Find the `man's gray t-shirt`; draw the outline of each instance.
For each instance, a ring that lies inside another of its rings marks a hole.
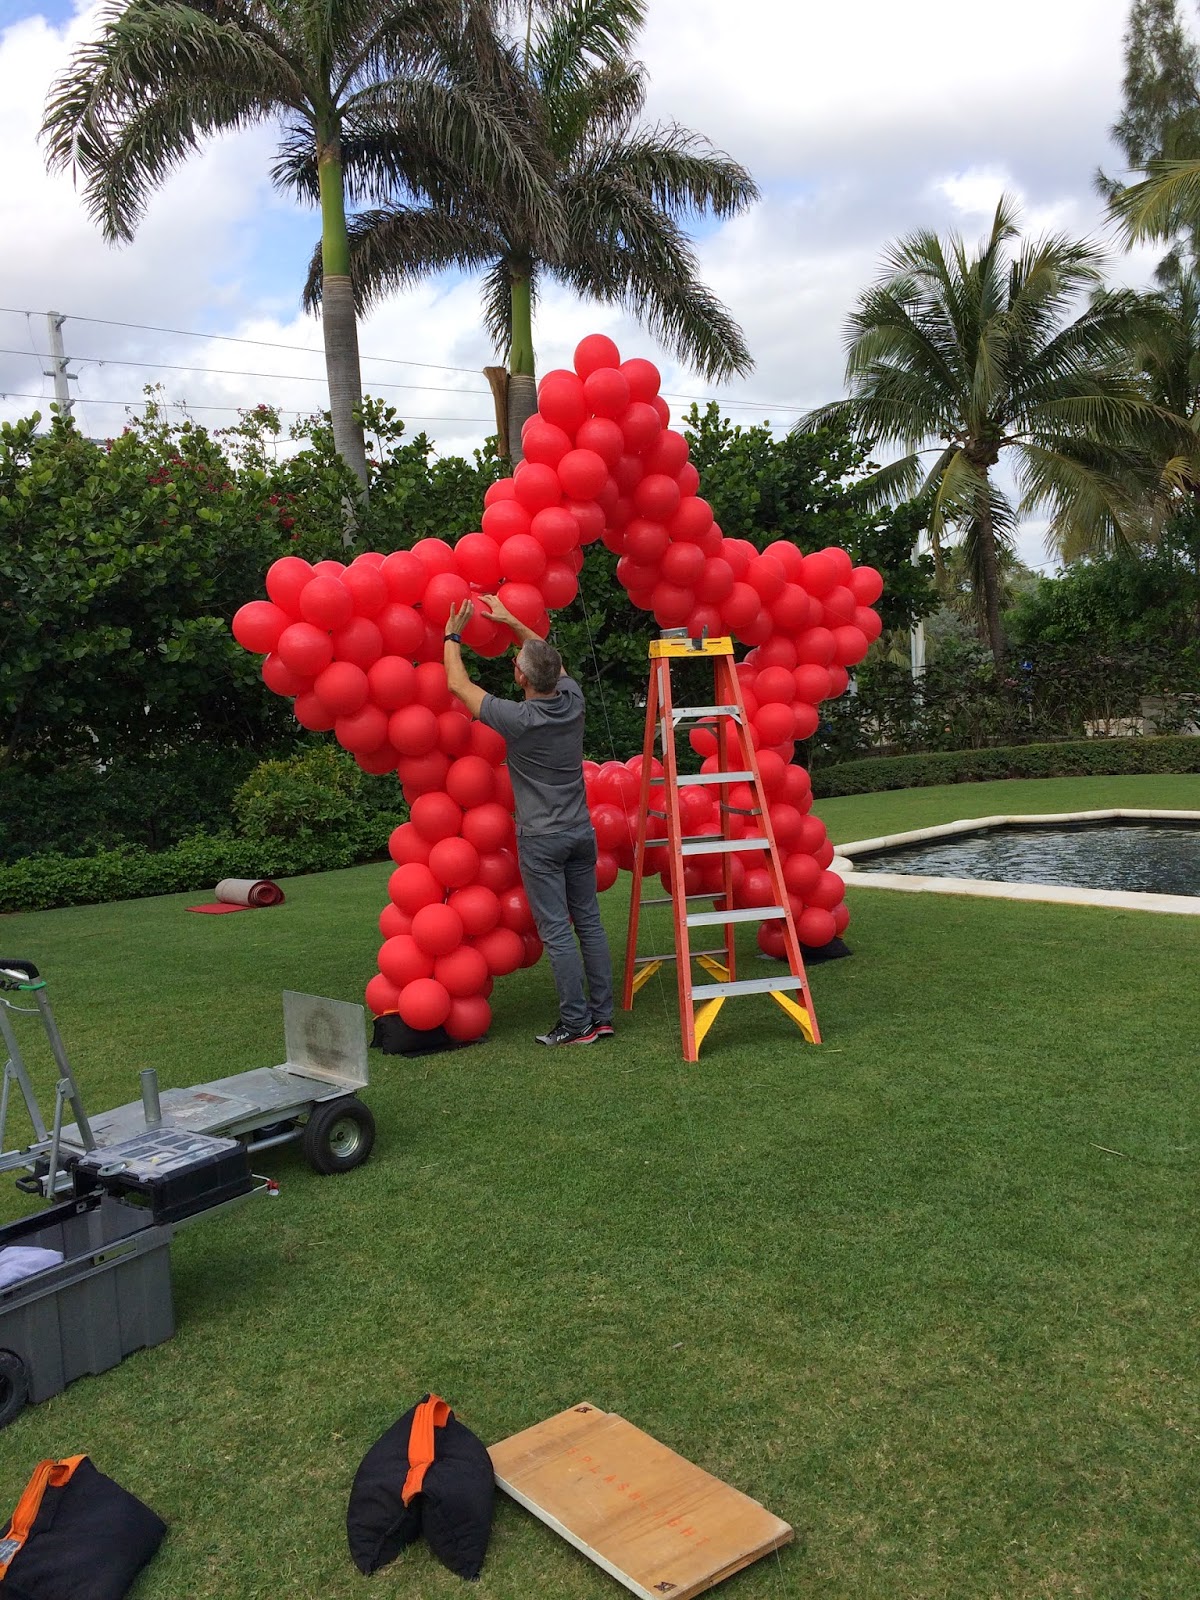
[[[478,719],[504,736],[507,744],[507,763],[514,794],[518,832],[560,833],[590,824],[582,767],[585,705],[581,688],[571,677],[565,675],[559,678],[557,693],[549,697],[512,702],[486,693],[480,708]]]

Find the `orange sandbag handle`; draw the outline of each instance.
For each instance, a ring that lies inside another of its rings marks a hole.
[[[431,1393],[416,1409],[411,1427],[408,1451],[409,1469],[401,1494],[402,1502],[406,1507],[421,1490],[425,1475],[435,1456],[434,1429],[446,1425],[451,1409],[447,1402]]]
[[[47,1486],[60,1487],[67,1483],[78,1466],[87,1456],[80,1455],[56,1461],[52,1459],[42,1460],[35,1469],[13,1514],[9,1528],[0,1544],[0,1582],[6,1577],[10,1564],[26,1541],[37,1517]]]

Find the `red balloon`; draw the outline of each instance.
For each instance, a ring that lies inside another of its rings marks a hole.
[[[835,664],[828,668],[830,680],[830,698],[836,698],[845,692],[849,683],[849,675],[845,667],[841,665]]]
[[[442,1025],[449,1017],[451,1000],[444,986],[432,978],[421,978],[410,984],[401,991],[397,1008],[402,1019],[412,1028],[419,1031],[432,1030]]]
[[[381,974],[377,974],[366,985],[364,997],[368,1007],[374,1016],[380,1016],[394,1012],[397,1008],[399,993],[397,987]]]
[[[385,738],[378,748],[370,752],[354,751],[354,759],[360,770],[376,776],[380,776],[396,771],[400,756]]]
[[[356,560],[341,578],[343,586],[351,596],[355,612],[359,616],[365,618],[374,617],[388,601],[389,595],[387,584],[380,570],[374,566]]]
[[[473,882],[478,869],[479,855],[475,847],[463,838],[445,838],[432,845],[428,864],[435,877],[447,890],[465,887]]]
[[[602,489],[608,477],[608,468],[602,457],[592,450],[573,449],[562,458],[556,470],[564,494],[571,500],[583,500],[594,499]]]
[[[481,855],[478,881],[498,896],[520,881],[519,868],[515,857],[507,848]]]
[[[260,669],[260,675],[265,685],[273,692],[282,696],[300,695],[310,690],[312,685],[312,678],[294,670],[283,661],[278,653],[272,653],[265,658]]]
[[[871,566],[862,566],[853,569],[849,581],[849,586],[853,593],[858,604],[865,607],[873,606],[883,592],[884,582],[882,575]]]
[[[523,887],[515,886],[503,892],[499,897],[501,925],[522,935],[536,931],[534,919]]]
[[[430,576],[453,571],[454,566],[453,551],[449,544],[443,540],[427,537],[416,542],[412,548],[412,553],[420,562]]]
[[[416,682],[415,671],[410,661],[395,655],[380,656],[368,669],[366,674],[370,701],[384,710],[390,712],[410,703],[415,694]]]
[[[308,562],[297,556],[286,556],[274,562],[266,573],[266,589],[271,601],[287,612],[290,618],[298,618],[300,594],[313,575],[313,569]]]
[[[812,856],[800,848],[787,856],[783,863],[783,876],[785,884],[790,892],[806,899],[819,880],[822,870]]]
[[[497,731],[478,721],[472,721],[470,728],[470,748],[472,753],[481,756],[494,767],[504,761],[507,747],[504,738]]]
[[[833,664],[835,652],[835,643],[833,635],[829,630],[822,627],[808,628],[796,641],[797,655],[799,664],[812,664],[828,667]]]
[[[376,624],[380,631],[382,646],[385,653],[411,659],[422,646],[425,638],[425,624],[420,613],[407,603],[391,602],[377,615]]]
[[[422,951],[430,957],[444,956],[461,945],[463,938],[463,929],[461,919],[456,911],[447,904],[431,903],[418,909],[413,915],[412,937]]]
[[[842,565],[836,558],[838,553],[830,548],[805,555],[802,565],[802,583],[809,593],[820,599],[842,581],[843,573]]]
[[[845,625],[837,627],[832,630],[834,646],[834,663],[844,667],[852,666],[860,662],[867,653],[868,642],[861,630],[854,626]]]
[[[513,819],[511,813],[497,802],[486,802],[464,812],[461,826],[462,836],[470,841],[482,855],[488,856],[503,848],[513,835]]]
[[[557,469],[548,465],[526,461],[517,466],[514,475],[515,500],[532,515],[542,510],[559,504],[561,500],[561,491]]]
[[[671,583],[686,588],[696,587],[705,571],[706,559],[697,545],[689,543],[672,543],[662,557],[661,566],[663,577]]]
[[[397,868],[389,877],[389,895],[394,904],[411,916],[426,905],[442,902],[443,889],[426,864],[411,862]]]
[[[536,583],[546,569],[547,557],[545,549],[532,534],[519,534],[511,536],[500,546],[499,557],[501,572],[506,579],[527,583]]]
[[[334,729],[336,738],[343,747],[357,757],[368,757],[388,744],[388,718],[386,713],[374,705],[365,704],[356,711],[336,718]],[[393,750],[387,765],[383,770],[390,770],[398,757]]]
[[[441,631],[439,627],[438,652],[439,660],[423,662],[415,668],[416,696],[418,703],[426,706],[436,714],[452,709],[456,703],[449,690],[444,667],[441,660]]]
[[[689,447],[683,435],[667,428],[664,423],[664,429],[644,457],[647,473],[662,474],[674,479],[689,459]]]
[[[820,948],[830,942],[836,935],[836,925],[829,911],[816,907],[808,907],[796,921],[795,925],[798,938],[803,945],[809,948]]]
[[[798,740],[805,740],[811,737],[817,730],[820,720],[815,706],[799,702],[793,706],[794,720],[794,725],[791,737]]]
[[[770,750],[763,750],[757,757],[760,776],[763,788],[769,799],[782,794],[785,780],[787,764],[778,754]]]
[[[446,793],[466,812],[485,803],[492,797],[494,789],[493,769],[487,761],[475,754],[464,754],[452,763],[446,778]]]
[[[794,725],[794,713],[792,705],[774,702],[760,705],[753,720],[753,725],[762,744],[769,748],[779,744],[791,738]]]
[[[300,594],[299,609],[303,619],[323,629],[336,629],[348,622],[353,613],[353,599],[339,579],[329,576],[314,576]]]
[[[314,576],[332,577],[339,580],[347,569],[345,564],[330,558],[326,558],[315,563],[313,567]]]
[[[532,519],[530,533],[549,558],[566,556],[577,544],[579,536],[578,524],[569,510],[561,506],[552,506],[539,511]]]
[[[466,1043],[482,1040],[491,1025],[491,1010],[486,998],[480,994],[451,998],[448,1014],[443,1025],[447,1034],[458,1043]]]
[[[479,994],[487,982],[489,975],[486,958],[475,948],[464,944],[435,960],[434,976],[446,989],[452,998],[462,998]]]
[[[845,889],[843,881],[839,875],[827,870],[823,870],[816,884],[810,891],[806,897],[808,904],[817,906],[830,912],[844,899]]]
[[[728,563],[721,557],[703,558],[702,572],[694,585],[697,597],[703,604],[718,605],[730,595],[734,585],[734,574]]]
[[[436,573],[431,579],[426,589],[423,604],[423,613],[427,620],[444,627],[452,610],[470,597],[469,583],[457,571]]]
[[[782,922],[777,919],[761,924],[757,937],[757,942],[761,951],[771,959],[780,960],[786,959],[786,947]]]
[[[707,501],[697,496],[692,496],[682,499],[670,522],[669,529],[672,539],[698,543],[704,539],[714,525],[711,507]]]
[[[689,460],[674,478],[680,490],[681,497],[685,498],[697,496],[700,484],[700,476],[696,467]]]
[[[768,666],[757,674],[754,685],[754,691],[761,703],[776,702],[790,705],[795,698],[796,686],[794,675],[784,667]]]
[[[389,720],[388,731],[389,739],[402,756],[419,757],[425,756],[436,750],[439,732],[436,716],[426,705],[408,704],[393,712]]]
[[[595,417],[613,419],[621,417],[629,406],[631,398],[628,380],[618,367],[607,363],[598,365],[584,376],[584,400]]]
[[[678,587],[665,581],[659,581],[652,591],[652,610],[661,627],[673,627],[681,625],[689,615],[695,603],[694,591]]]
[[[293,623],[281,632],[275,652],[280,662],[290,670],[307,678],[313,678],[333,660],[333,645],[328,633],[308,622]]]
[[[481,883],[475,883],[451,893],[447,902],[458,914],[462,922],[465,936],[475,938],[498,925],[500,918],[500,902],[495,892]]]
[[[681,497],[678,485],[673,478],[660,473],[651,473],[641,479],[632,496],[635,512],[639,515],[664,523],[669,522],[679,508]]]
[[[265,654],[274,650],[284,629],[290,625],[292,619],[287,611],[269,601],[253,601],[239,608],[232,621],[232,631],[235,638],[242,647],[253,652]]]
[[[631,561],[640,565],[653,568],[666,554],[670,542],[666,527],[659,521],[640,517],[630,522],[624,533],[624,551]]]
[[[454,705],[450,710],[439,713],[437,718],[439,732],[438,749],[451,760],[466,753],[470,746],[470,718],[465,709]]]
[[[758,616],[761,601],[758,594],[748,583],[735,582],[729,594],[719,606],[724,625],[735,632],[741,630]]]
[[[832,915],[834,920],[835,937],[840,937],[846,930],[851,919],[849,909],[844,901],[833,909]]]
[[[830,690],[830,680],[827,668],[812,663],[804,663],[796,666],[793,676],[797,698],[802,702],[815,706],[828,697]]]
[[[782,593],[787,580],[783,569],[777,561],[770,557],[760,555],[750,562],[745,575],[745,580],[758,594],[764,603],[769,604],[777,599]]]
[[[856,607],[853,619],[853,626],[863,633],[869,644],[879,637],[883,627],[882,620],[874,610],[861,605]]]
[[[570,604],[575,598],[578,592],[579,586],[574,570],[567,562],[560,560],[550,561],[540,583],[540,587],[546,607],[550,610],[560,609]]]
[[[834,858],[835,852],[832,841],[827,839],[814,854],[814,858],[819,866],[825,869],[829,868]]]
[[[301,726],[311,731],[320,732],[329,731],[335,726],[336,714],[330,711],[312,690],[298,694],[293,705],[293,712]]]
[[[317,676],[313,685],[314,691],[328,709],[339,715],[353,713],[366,704],[369,694],[369,684],[365,671],[349,662],[335,661]]]
[[[513,498],[499,501],[485,508],[481,520],[481,529],[484,534],[498,544],[515,535],[528,533],[531,520],[531,512]]]
[[[626,447],[621,427],[608,414],[591,417],[581,425],[576,435],[575,447],[593,451],[601,457],[609,467],[613,468],[622,457]]]
[[[470,718],[466,715],[466,710],[452,705],[450,710],[440,710],[437,715],[437,748],[452,759],[470,749]]]
[[[376,623],[364,617],[354,616],[347,624],[332,634],[335,659],[339,661],[348,661],[365,670],[383,655],[382,633]]]
[[[484,493],[484,508],[488,507],[503,500],[513,500],[515,491],[512,476],[508,476],[491,483]]]
[[[566,507],[575,519],[579,530],[579,537],[582,544],[592,543],[601,536],[605,526],[605,515],[602,509],[592,501],[571,499],[566,502]]]
[[[538,385],[538,409],[542,418],[560,427],[572,438],[586,417],[587,411],[581,378],[575,374],[559,369],[546,374]]]
[[[434,793],[424,794],[414,802],[411,808],[411,821],[416,829],[431,845],[459,834],[463,819],[463,812],[447,793]]]
[[[379,570],[386,584],[390,601],[394,604],[411,605],[420,601],[429,575],[427,570],[411,551],[399,551],[388,554]]]
[[[625,448],[634,455],[640,455],[652,447],[662,431],[662,422],[653,404],[634,399],[619,420]]]
[[[616,857],[610,853],[600,850],[597,854],[595,874],[597,891],[602,893],[614,884],[618,875],[618,863]]]
[[[521,936],[511,929],[501,925],[478,937],[475,942],[475,948],[484,956],[490,975],[503,976],[516,970],[520,965],[524,955],[524,946]]]
[[[391,858],[398,866],[414,862],[427,865],[431,846],[409,821],[398,826],[390,835],[388,847]]]
[[[572,446],[571,436],[560,427],[536,415],[527,420],[522,431],[522,445],[525,461],[555,467]]]
[[[631,402],[651,402],[659,391],[661,380],[659,369],[651,362],[642,358],[632,358],[621,363],[620,370],[626,378],[629,387]]]
[[[620,355],[617,345],[609,338],[601,334],[590,334],[580,341],[574,353],[574,367],[580,378],[586,380],[593,372],[605,367],[616,368],[620,366]]]
[[[420,948],[411,934],[401,934],[386,940],[379,952],[378,963],[384,976],[399,989],[421,978],[429,978],[433,972],[433,958]]]
[[[544,603],[540,590],[532,584],[509,580],[500,586],[498,597],[504,606],[519,620],[535,631],[543,610]],[[511,629],[507,634],[511,638]]]

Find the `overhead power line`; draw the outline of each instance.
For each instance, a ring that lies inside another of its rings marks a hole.
[[[239,407],[235,404],[221,405],[190,404],[180,401],[157,402],[161,406],[191,411],[224,412],[255,409],[251,407]],[[144,398],[136,400],[103,399],[77,395],[75,403],[83,405],[102,405],[136,408],[144,404]],[[435,416],[410,416],[403,420],[411,422],[435,422],[494,423],[494,418]],[[0,390],[0,400],[21,398],[45,401],[47,397],[43,394],[5,390]],[[310,414],[304,410],[293,408],[270,407],[281,415],[303,416]]]

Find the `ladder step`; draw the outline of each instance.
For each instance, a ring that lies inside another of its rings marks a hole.
[[[764,849],[768,847],[768,840],[764,837],[746,838],[737,840],[705,837],[682,841],[680,847],[682,856],[708,855]]]
[[[672,905],[676,904],[676,897],[672,896],[645,898],[639,901],[639,907],[654,907]],[[711,890],[683,896],[684,902],[699,901],[711,901],[720,895],[720,891]]]
[[[675,962],[678,958],[673,950],[671,953],[636,955],[634,959],[636,964]],[[702,956],[719,957],[725,957],[727,952],[724,946],[711,949],[689,951],[689,958],[693,960]]]
[[[741,722],[741,713],[736,705],[710,705],[693,707],[677,707],[672,710],[672,722],[676,725],[683,721],[704,720],[721,716],[728,717],[736,721]]]
[[[714,911],[689,914],[686,919],[688,926],[705,926],[757,921],[762,921],[783,917],[787,914],[782,906],[768,906],[724,911]]]
[[[805,979],[788,975],[784,975],[777,978],[742,980],[693,986],[692,992],[693,1000],[698,1001],[732,996],[790,990],[801,990],[805,988]]]
[[[681,788],[688,786],[726,784],[741,782],[752,782],[754,773],[747,771],[729,771],[724,772],[688,775],[682,775],[677,778],[677,786]]]

